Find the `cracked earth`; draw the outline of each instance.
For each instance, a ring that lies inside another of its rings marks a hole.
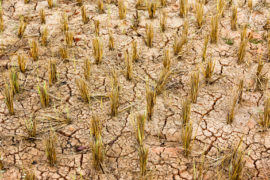
[[[183,18],[179,17],[179,1],[171,0],[164,9],[168,15],[166,33],[160,33],[159,19],[161,8],[158,8],[155,19],[149,20],[147,10],[139,10],[141,21],[136,32],[131,27],[136,8],[134,0],[127,0],[127,16],[125,20],[119,20],[117,3],[105,3],[105,13],[99,15],[96,3],[92,1],[83,2],[90,20],[89,24],[83,24],[81,20],[81,10],[74,0],[61,0],[55,1],[56,6],[49,10],[47,1],[36,0],[26,4],[21,0],[3,0],[2,6],[5,29],[0,35],[0,90],[3,91],[9,65],[17,67],[17,54],[24,54],[27,58],[27,72],[19,75],[19,81],[22,91],[14,97],[15,115],[9,115],[4,100],[4,96],[0,93],[0,153],[4,166],[0,174],[1,179],[22,179],[25,169],[33,169],[38,179],[73,179],[82,177],[86,179],[139,179],[139,165],[138,148],[134,132],[133,121],[136,114],[146,112],[145,85],[147,80],[154,85],[162,69],[163,49],[172,47],[175,33],[183,29]],[[259,54],[266,63],[263,72],[268,71],[266,33],[263,27],[266,23],[270,2],[266,0],[266,7],[261,1],[253,0],[253,11],[249,11],[244,1],[239,1],[238,16],[238,31],[231,31],[230,26],[231,9],[226,7],[219,24],[219,39],[217,44],[209,44],[206,56],[215,60],[214,82],[205,86],[201,68],[201,57],[204,39],[210,30],[210,16],[215,12],[216,2],[211,0],[205,6],[205,20],[201,29],[197,29],[194,6],[192,4],[188,13],[189,29],[188,41],[181,57],[172,56],[172,64],[173,72],[164,92],[157,97],[152,120],[146,122],[145,137],[144,143],[149,150],[147,169],[152,179],[193,179],[193,166],[200,160],[202,155],[206,156],[204,179],[229,179],[226,167],[219,169],[217,163],[224,153],[233,148],[243,138],[244,161],[245,161],[243,179],[270,179],[270,130],[263,131],[261,126],[257,122],[259,113],[263,111],[263,105],[268,89],[264,92],[254,90],[254,80]],[[193,138],[192,151],[189,158],[185,158],[181,137],[181,102],[190,93],[190,73],[197,69],[201,71],[199,93],[197,103],[191,106],[191,119],[193,126]],[[94,170],[91,164],[92,160],[90,144],[89,123],[92,115],[98,115],[102,122],[102,134],[105,150],[104,172]],[[48,89],[52,100],[49,108],[41,108],[37,87],[38,83],[48,81],[47,68],[50,59],[57,61],[58,82]],[[74,80],[82,75],[83,60],[88,57],[93,62],[91,68],[91,77],[88,82],[93,97],[89,106],[81,100]],[[111,89],[110,72],[114,69],[118,70],[121,87],[119,114],[115,117],[110,117],[110,102],[107,96]],[[58,54],[58,49],[65,43],[60,22],[63,12],[67,12],[69,28],[74,34],[74,42],[69,51],[70,57],[63,63]],[[130,46],[134,38],[139,44],[139,60],[133,64],[134,79],[128,82],[124,76],[125,69],[123,50]],[[240,41],[240,25],[248,23],[248,33],[261,42],[257,44],[248,42],[245,64],[237,65],[237,53]],[[235,119],[231,125],[225,123],[233,90],[239,82],[239,77],[244,77],[243,101],[236,108]],[[54,129],[57,135],[57,164],[50,168],[45,155],[44,138],[48,136],[50,129]],[[100,35],[104,43],[104,58],[100,65],[94,65],[92,40],[95,36],[93,20],[100,20]],[[25,120],[33,115],[37,118],[37,137],[31,141],[27,140]],[[149,48],[144,44],[145,27],[150,21],[154,27],[153,48]],[[72,120],[71,125],[49,120],[68,108]],[[33,61],[30,55],[29,41],[34,39],[39,42],[39,61]],[[26,18],[27,26],[23,39],[18,39],[17,34],[21,14]],[[48,47],[41,46],[40,31],[47,25],[49,36]],[[109,30],[111,30],[115,39],[116,49],[110,52],[108,48]],[[46,16],[46,25],[40,25],[39,10],[44,8]],[[235,42],[231,45],[225,44],[224,38],[230,38]]]

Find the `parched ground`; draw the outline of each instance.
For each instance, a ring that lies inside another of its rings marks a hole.
[[[0,174],[1,179],[21,179],[25,170],[32,168],[38,179],[107,179],[139,179],[139,168],[138,147],[135,136],[133,122],[136,114],[146,112],[145,86],[147,79],[154,85],[162,69],[163,49],[172,48],[175,32],[181,34],[184,19],[179,17],[179,2],[172,0],[164,9],[168,14],[166,33],[161,33],[159,23],[161,8],[157,10],[155,19],[149,20],[147,10],[139,10],[141,20],[137,32],[131,28],[135,7],[135,1],[126,1],[127,9],[127,16],[125,20],[119,20],[117,3],[105,3],[105,13],[99,15],[96,3],[92,1],[83,2],[90,20],[88,24],[82,24],[80,8],[75,1],[59,0],[53,9],[48,9],[47,1],[31,1],[26,5],[22,0],[3,1],[2,5],[5,30],[0,35],[0,88],[2,93],[7,76],[9,66],[17,66],[17,54],[24,54],[27,58],[27,70],[25,74],[20,73],[19,80],[22,91],[14,97],[15,115],[9,115],[4,100],[3,94],[0,95],[0,153],[4,166]],[[219,24],[219,39],[217,44],[209,44],[206,57],[215,60],[214,83],[206,85],[203,77],[201,59],[204,38],[210,31],[210,17],[216,10],[216,2],[212,0],[205,5],[204,25],[200,30],[196,26],[195,10],[192,2],[188,15],[189,29],[188,42],[184,47],[181,57],[172,56],[172,74],[163,94],[157,96],[152,120],[146,122],[146,136],[144,142],[149,151],[148,164],[148,173],[152,179],[193,179],[194,169],[205,155],[204,179],[228,179],[228,166],[219,164],[220,160],[235,147],[243,136],[242,148],[245,152],[244,160],[245,162],[243,179],[270,179],[270,130],[263,131],[258,122],[258,114],[263,111],[264,100],[267,96],[267,88],[265,92],[255,91],[255,78],[258,59],[260,55],[265,63],[263,73],[268,72],[269,66],[267,55],[267,46],[265,25],[269,11],[269,2],[254,1],[252,11],[247,7],[247,3],[239,1],[238,20],[239,27],[237,31],[231,31],[230,24],[231,8],[226,7]],[[199,93],[197,103],[192,105],[191,114],[194,141],[190,158],[184,157],[181,135],[181,120],[182,100],[190,94],[190,73],[198,68],[201,73]],[[92,115],[97,115],[102,121],[102,134],[105,150],[104,172],[93,170],[90,144],[89,123]],[[52,100],[49,108],[41,108],[36,84],[48,81],[48,60],[57,60],[58,82],[48,89]],[[89,106],[81,100],[74,79],[83,76],[83,60],[88,57],[92,61],[91,77],[88,83],[93,98]],[[119,114],[115,117],[110,117],[110,101],[106,97],[111,89],[110,73],[113,69],[117,70],[121,86]],[[68,61],[63,62],[58,54],[59,48],[65,44],[60,22],[63,12],[67,12],[69,28],[74,34],[73,46],[69,50]],[[133,68],[134,77],[132,81],[126,81],[125,74],[124,50],[130,47],[134,38],[139,43],[139,61],[134,63]],[[226,117],[229,110],[233,89],[237,87],[240,77],[244,78],[243,102],[236,107],[235,118],[231,125],[226,124]],[[54,129],[57,135],[57,164],[53,167],[49,167],[45,154],[44,138],[48,136],[50,129]],[[104,58],[100,65],[94,64],[92,40],[95,36],[93,20],[100,20],[100,35],[104,44]],[[248,23],[248,32],[253,40],[248,43],[245,64],[237,65],[237,54],[240,42],[241,25]],[[25,121],[33,115],[37,118],[37,138],[31,141],[27,140]],[[154,41],[153,48],[148,48],[144,42],[146,24],[151,22],[154,27]],[[29,43],[32,39],[39,42],[39,60],[34,62],[31,57]],[[72,121],[70,125],[52,119],[68,108]],[[23,39],[18,39],[17,34],[21,14],[26,18],[27,26]],[[40,33],[47,26],[49,34],[49,42],[47,47],[41,46]],[[110,52],[108,48],[109,30],[111,30],[115,39],[116,49]],[[44,8],[46,16],[46,26],[40,24],[39,10]],[[232,40],[233,44],[226,43],[226,39]]]

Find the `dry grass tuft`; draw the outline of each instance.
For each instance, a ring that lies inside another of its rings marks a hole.
[[[102,125],[100,120],[97,116],[93,116],[90,123],[90,133],[94,141],[98,139],[99,137],[100,136],[101,136],[102,129]]]
[[[135,40],[133,40],[132,45],[132,60],[133,62],[138,60],[139,59],[138,50],[137,41]]]
[[[202,61],[205,61],[206,59],[207,49],[209,40],[209,36],[208,35],[205,37],[203,51],[202,57]]]
[[[131,80],[133,75],[133,63],[132,58],[129,54],[128,49],[126,49],[125,54],[125,61],[127,70],[126,71],[126,76],[127,80]]]
[[[181,52],[184,45],[185,44],[187,43],[188,39],[188,29],[189,27],[188,22],[186,19],[183,26],[182,36],[181,38],[177,35],[175,35],[174,43],[173,45],[174,53],[175,55],[179,55]]]
[[[100,39],[96,37],[97,38],[95,38],[92,40],[93,50],[95,60],[96,64],[100,64],[102,60],[103,56],[103,44],[101,40],[102,39]]]
[[[73,37],[73,32],[67,32],[69,31],[65,32],[65,40],[68,47],[72,47]]]
[[[150,49],[153,45],[153,40],[154,32],[152,24],[148,25],[150,24],[146,24],[146,35],[145,40],[146,44]]]
[[[49,138],[48,136],[45,140],[45,151],[47,159],[50,165],[50,166],[54,166],[55,165],[57,160],[56,153],[56,147],[57,139],[56,134],[52,131],[50,131]]]
[[[47,27],[45,27],[41,35],[41,43],[43,46],[47,46],[48,42],[48,31]]]
[[[184,154],[187,158],[191,152],[192,135],[193,129],[191,121],[183,125],[182,130],[181,137],[184,149]]]
[[[233,153],[230,158],[229,169],[229,179],[232,180],[241,180],[243,175],[244,163],[245,165],[244,158],[244,151],[243,151],[241,146],[242,144],[242,138],[239,143],[235,149],[234,149]]]
[[[209,83],[211,78],[212,78],[212,77],[214,73],[215,65],[215,61],[211,60],[213,59],[208,59],[208,60],[203,70],[203,72],[206,83]]]
[[[24,20],[24,19],[23,15],[21,18],[20,16],[20,25],[18,31],[18,37],[21,38],[23,37],[25,30],[27,26],[27,25]]]
[[[161,94],[165,88],[165,86],[167,83],[169,79],[169,77],[171,74],[170,68],[168,65],[165,69],[164,67],[163,69],[158,80],[155,88],[156,92],[157,95]]]
[[[216,16],[212,16],[211,21],[211,27],[210,38],[210,42],[213,43],[217,43],[218,39],[218,28],[219,22],[218,24],[219,18],[219,14],[214,15]]]
[[[25,73],[26,69],[26,61],[24,56],[18,55],[18,64],[19,68],[22,73]]]
[[[264,101],[264,108],[263,117],[262,115],[259,119],[259,123],[264,129],[265,127],[265,129],[270,127],[270,97],[266,97]]]
[[[30,117],[32,118],[27,118],[25,122],[26,130],[29,137],[30,138],[32,138],[36,136],[37,132],[37,128],[36,121],[35,117]]]
[[[96,37],[97,36],[99,36],[100,28],[100,21],[98,20],[94,20],[95,30]]]
[[[147,120],[151,120],[154,110],[154,106],[156,101],[156,93],[147,83],[146,88],[146,94],[147,110]]]
[[[119,92],[120,88],[119,85],[118,76],[116,72],[114,70],[112,73],[111,87],[112,85],[111,93],[109,95],[110,100],[111,104],[111,116],[116,116],[118,112],[119,102]]]
[[[138,9],[142,7],[144,3],[144,0],[136,0],[136,4],[135,5],[136,9]]]
[[[167,0],[160,0],[160,3],[161,7],[165,7],[167,4]]]
[[[14,94],[19,93],[20,89],[19,80],[18,82],[19,77],[18,75],[18,71],[13,68],[11,68],[9,72],[9,77],[10,85],[12,86],[10,86],[13,93]]]
[[[256,75],[256,86],[255,90],[258,90],[263,91],[266,87],[268,80],[268,78],[264,75],[266,74],[262,74],[262,70],[264,66],[264,64],[262,60],[260,59],[262,58],[260,58],[258,63]]]
[[[251,12],[253,8],[253,1],[252,0],[248,0],[248,6],[250,10]]]
[[[23,179],[26,180],[36,180],[37,179],[35,173],[34,174],[33,170],[30,170],[26,171],[26,172]]]
[[[238,59],[237,63],[240,64],[244,62],[244,58],[246,53],[246,47],[248,42],[248,38],[246,36],[247,26],[245,25],[241,34],[241,40],[239,49],[238,54]]]
[[[139,114],[139,116],[138,114],[136,118],[137,120],[137,121],[135,129],[136,137],[137,141],[140,146],[143,146],[144,134],[145,126],[145,122],[146,120],[145,115],[141,114]]]
[[[59,49],[59,53],[62,60],[66,60],[68,57],[68,51],[66,46],[61,47]]]
[[[154,0],[155,1],[149,0],[147,2],[147,6],[148,14],[150,19],[153,19],[155,16],[157,5],[156,1]]]
[[[4,25],[3,16],[4,15],[0,14],[0,33],[4,31]],[[1,14],[1,9],[0,12]]]
[[[237,6],[233,6],[231,20],[231,30],[235,31],[236,29],[237,31]]]
[[[196,103],[197,102],[197,98],[199,89],[199,72],[197,71],[198,72],[193,72],[191,75],[191,79],[190,77],[191,83],[191,96],[190,94],[191,98],[191,102],[193,103]]]
[[[242,79],[240,79],[240,83],[239,81],[237,92],[238,96],[238,103],[241,103],[242,99],[244,84],[244,80]]]
[[[233,97],[230,107],[230,109],[228,113],[227,114],[227,124],[232,124],[233,121],[235,116],[235,110],[238,100],[238,96],[234,94]]]
[[[89,22],[89,17],[87,17],[85,7],[86,6],[82,6],[81,9],[81,14],[83,23],[86,24]]]
[[[217,9],[218,15],[223,17],[224,15],[224,10],[226,6],[225,0],[217,0]]]
[[[126,12],[127,10],[124,0],[118,0],[118,7],[119,15],[120,19],[125,19],[126,17]]]
[[[42,9],[41,8],[40,13],[41,24],[46,24],[46,21],[44,9]]]
[[[68,17],[66,13],[64,12],[62,15],[61,23],[62,25],[62,30],[63,32],[67,32],[69,30],[68,21]]]
[[[56,81],[57,83],[57,74],[56,61],[49,60],[51,61],[49,61],[48,70],[48,74],[49,86],[53,85]]]
[[[187,123],[191,122],[190,121],[191,107],[191,102],[189,98],[187,97],[184,101],[183,99],[182,106],[182,123],[184,127]]]
[[[196,11],[196,16],[197,24],[198,28],[201,28],[203,23],[204,9],[204,5],[201,1],[200,3],[199,0],[196,1],[196,7],[195,5]]]
[[[83,101],[87,102],[88,104],[90,101],[90,94],[88,86],[84,79],[80,78],[78,79],[76,79],[76,84],[78,88],[80,95]]]
[[[50,100],[47,87],[46,83],[45,81],[43,86],[38,85],[38,93],[40,97],[40,101],[43,108],[46,107],[50,106],[49,105]]]
[[[5,103],[8,109],[10,115],[13,115],[14,113],[13,97],[13,91],[11,87],[7,84],[5,84],[5,88],[3,93],[5,98]]]
[[[140,146],[142,147],[139,147],[139,155],[140,169],[140,173],[142,177],[145,177],[147,172],[147,168],[148,154],[148,148],[143,147],[145,146]]]
[[[34,61],[37,61],[38,59],[38,47],[37,42],[33,40],[30,45],[30,49],[31,55]]]
[[[113,31],[109,31],[109,50],[114,50],[115,46],[114,42],[114,38],[112,32]]]
[[[167,15],[166,11],[162,11],[160,18],[160,23],[161,31],[164,32],[165,32],[166,28],[167,20]]]
[[[98,11],[100,14],[105,12],[104,7],[104,5],[103,0],[98,0],[97,3]]]
[[[96,170],[100,170],[101,168],[103,171],[102,164],[104,160],[104,147],[101,135],[98,135],[94,141],[93,141],[91,145],[92,151],[93,162],[93,166]]]
[[[188,0],[179,0],[180,13],[180,17],[186,17],[188,12],[188,7],[189,9],[188,5],[189,7],[188,2]]]
[[[47,0],[47,2],[50,10],[51,9],[53,8],[53,0]]]
[[[164,52],[163,63],[163,67],[166,69],[170,69],[171,65],[171,64],[170,50],[169,49],[165,49]]]
[[[91,71],[91,64],[90,60],[86,58],[84,61],[84,67],[83,65],[84,72],[84,76],[86,80],[89,80]]]

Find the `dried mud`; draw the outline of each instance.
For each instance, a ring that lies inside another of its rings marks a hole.
[[[139,10],[141,21],[136,32],[131,28],[133,16],[135,12],[135,1],[127,1],[127,16],[125,20],[119,20],[117,3],[105,3],[105,13],[99,15],[96,3],[92,1],[83,2],[90,20],[88,24],[82,24],[80,7],[73,1],[63,0],[55,1],[55,7],[49,10],[47,1],[31,1],[26,5],[22,0],[2,1],[3,16],[5,28],[0,35],[0,87],[2,93],[7,75],[9,66],[17,66],[17,54],[25,54],[27,61],[27,70],[25,74],[20,73],[19,80],[22,91],[15,95],[14,103],[15,115],[9,115],[4,100],[4,96],[0,94],[0,151],[4,166],[0,174],[1,179],[21,179],[25,169],[33,169],[38,179],[73,179],[82,177],[86,179],[139,179],[139,164],[137,147],[133,124],[135,114],[145,112],[146,107],[145,92],[146,80],[154,85],[162,69],[163,50],[168,47],[172,50],[174,34],[182,31],[183,19],[179,17],[179,1],[168,1],[168,5],[164,8],[168,14],[167,30],[161,34],[159,23],[161,8],[158,8],[155,19],[149,20],[147,10]],[[238,2],[242,5],[238,8],[238,31],[231,31],[230,26],[231,8],[226,7],[219,24],[219,39],[217,44],[209,44],[207,58],[215,59],[214,83],[205,85],[201,69],[201,57],[204,39],[210,30],[210,19],[216,8],[216,1],[209,1],[205,6],[205,19],[201,29],[196,28],[195,8],[191,5],[188,15],[189,27],[188,43],[184,47],[181,57],[172,56],[172,66],[173,72],[164,92],[157,97],[152,120],[146,122],[145,146],[149,148],[148,172],[153,179],[192,179],[194,163],[200,160],[202,154],[206,156],[205,179],[228,179],[227,166],[218,170],[217,162],[228,149],[232,149],[243,136],[243,143],[245,166],[243,179],[268,179],[270,175],[270,130],[263,131],[257,122],[259,113],[263,111],[263,102],[268,92],[254,91],[254,81],[259,55],[266,62],[263,71],[268,73],[267,44],[264,38],[267,32],[262,28],[266,23],[270,1],[266,1],[266,6],[260,1],[253,1],[254,10],[250,11],[244,1]],[[190,93],[190,72],[200,69],[200,85],[197,103],[192,105],[191,112],[194,140],[190,157],[184,157],[181,135],[181,102]],[[102,133],[105,149],[104,173],[93,169],[90,144],[89,123],[92,115],[96,115],[101,119],[103,128]],[[48,89],[52,100],[48,108],[41,108],[36,84],[48,81],[48,60],[57,60],[58,82]],[[89,56],[92,63],[90,78],[88,82],[92,97],[90,106],[81,100],[74,79],[83,76],[83,60]],[[114,69],[118,70],[121,87],[119,114],[115,117],[110,117],[110,102],[107,96],[111,89],[110,72]],[[63,12],[67,12],[69,29],[74,33],[74,42],[69,51],[69,59],[64,62],[60,58],[57,50],[65,44],[60,22]],[[138,62],[133,65],[134,79],[127,82],[125,75],[124,49],[131,46],[132,40],[137,40],[140,49]],[[240,77],[244,77],[243,102],[236,107],[235,119],[231,125],[225,123],[233,88],[237,87]],[[248,32],[261,43],[255,44],[249,41],[244,65],[237,65],[237,58],[241,28],[244,23],[249,23]],[[44,138],[47,137],[50,129],[55,129],[57,136],[57,164],[50,168],[45,155]],[[94,64],[92,40],[95,36],[93,20],[100,20],[100,35],[104,44],[104,58],[100,65]],[[37,118],[37,137],[31,141],[27,140],[25,120],[33,115]],[[144,40],[146,23],[153,22],[154,30],[153,48],[146,47]],[[68,108],[72,120],[71,124],[66,124],[49,119]],[[31,57],[29,43],[33,39],[39,42],[39,61],[33,61]],[[20,15],[25,16],[27,27],[23,38],[19,39],[17,35]],[[41,46],[40,33],[45,26],[49,29],[49,41],[47,47]],[[110,52],[108,48],[109,30],[111,30],[115,39],[116,49]],[[46,16],[46,25],[40,25],[39,10],[44,8]],[[227,45],[223,38],[233,39],[233,45]]]

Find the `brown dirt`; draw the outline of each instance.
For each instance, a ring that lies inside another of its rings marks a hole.
[[[33,169],[38,179],[72,179],[81,175],[86,179],[135,179],[139,177],[139,164],[137,146],[132,122],[136,113],[145,111],[146,104],[145,95],[146,78],[154,85],[162,69],[163,48],[172,46],[175,33],[182,29],[183,19],[179,17],[179,10],[178,1],[169,1],[168,6],[164,8],[168,13],[168,28],[165,33],[160,33],[159,22],[159,8],[155,19],[149,20],[147,11],[140,10],[141,22],[137,31],[131,29],[133,15],[135,14],[135,1],[127,1],[128,7],[126,20],[119,20],[117,5],[105,3],[106,13],[102,14],[97,14],[96,3],[91,1],[84,2],[87,14],[91,19],[89,23],[84,25],[81,20],[80,8],[75,1],[61,0],[56,1],[56,7],[49,9],[46,1],[31,1],[26,5],[22,0],[2,1],[3,15],[5,30],[0,35],[0,80],[0,87],[2,92],[9,66],[17,66],[17,54],[21,53],[27,56],[27,70],[25,74],[20,73],[20,85],[23,90],[15,96],[14,106],[16,115],[10,116],[4,102],[4,97],[0,94],[0,152],[5,167],[0,174],[1,179],[20,179],[23,174],[23,169]],[[254,79],[256,72],[258,56],[263,54],[263,60],[267,61],[266,51],[268,47],[264,38],[266,32],[263,28],[268,14],[269,2],[264,6],[262,2],[255,0],[252,13],[248,10],[247,5],[240,1],[243,6],[238,7],[238,25],[249,23],[248,31],[253,33],[253,37],[263,41],[257,44],[248,43],[244,65],[237,65],[237,53],[240,41],[241,27],[236,31],[230,31],[230,18],[231,10],[227,7],[219,25],[219,40],[217,44],[209,44],[208,53],[208,58],[212,57],[216,62],[215,73],[213,79],[217,79],[212,85],[205,85],[201,73],[201,81],[198,102],[192,105],[191,119],[193,123],[193,134],[195,138],[190,158],[184,158],[181,137],[181,102],[189,93],[190,86],[189,82],[190,72],[197,69],[201,70],[201,57],[204,38],[210,29],[210,15],[215,12],[216,1],[209,1],[205,7],[205,20],[202,29],[196,29],[194,9],[192,5],[188,17],[190,27],[188,41],[184,48],[184,52],[181,58],[173,57],[173,73],[164,93],[158,96],[152,120],[146,123],[146,133],[145,144],[149,149],[148,169],[153,179],[192,179],[193,169],[193,162],[199,160],[202,154],[206,154],[206,174],[204,179],[228,179],[227,166],[217,173],[216,162],[226,150],[235,146],[242,136],[245,153],[245,160],[244,179],[268,179],[270,175],[270,130],[263,132],[261,126],[256,122],[258,113],[263,110],[263,103],[266,93],[254,91]],[[105,152],[104,173],[93,169],[91,163],[92,159],[90,145],[89,122],[93,114],[98,115],[103,123],[102,135],[105,146]],[[48,81],[47,68],[49,59],[57,59],[58,82],[49,89],[52,100],[49,108],[42,109],[36,89],[38,83]],[[83,60],[89,56],[92,62],[91,77],[88,81],[91,93],[95,96],[90,105],[85,104],[79,97],[79,93],[75,83],[75,78],[83,76],[82,72]],[[118,70],[121,85],[120,98],[120,113],[114,118],[110,118],[110,102],[108,98],[102,99],[96,95],[107,95],[111,90],[110,73],[112,69]],[[70,49],[69,61],[63,63],[58,55],[58,49],[66,42],[59,26],[62,12],[66,12],[69,18],[69,29],[74,32],[76,41]],[[124,74],[125,68],[123,50],[131,45],[132,39],[136,39],[140,48],[140,60],[134,64],[134,77],[133,81],[127,81]],[[226,118],[229,103],[232,98],[232,89],[238,85],[240,75],[244,77],[244,87],[243,102],[237,106],[235,121],[231,125],[227,125]],[[52,126],[56,131],[58,139],[57,144],[57,155],[58,161],[56,167],[49,167],[45,155],[44,140]],[[104,43],[104,61],[99,65],[94,64],[92,45],[92,40],[94,36],[94,27],[93,18],[101,21],[100,33]],[[38,121],[38,135],[34,141],[26,140],[25,119],[30,118],[33,112]],[[49,37],[48,47],[41,47],[40,30],[45,26],[40,24],[39,12],[42,7],[45,11]],[[73,122],[69,125],[49,121],[47,116],[55,116],[68,107]],[[150,50],[144,43],[145,25],[151,20],[155,28],[154,45]],[[39,58],[38,62],[33,62],[30,54],[28,41],[33,39],[39,41]],[[17,34],[20,14],[24,16],[28,23],[24,38],[18,39]],[[116,48],[113,52],[108,50],[108,33],[111,29],[116,40]],[[235,40],[233,45],[227,45],[222,38],[229,38]],[[270,63],[266,63],[263,71],[267,73]],[[78,147],[84,150],[77,151]]]

